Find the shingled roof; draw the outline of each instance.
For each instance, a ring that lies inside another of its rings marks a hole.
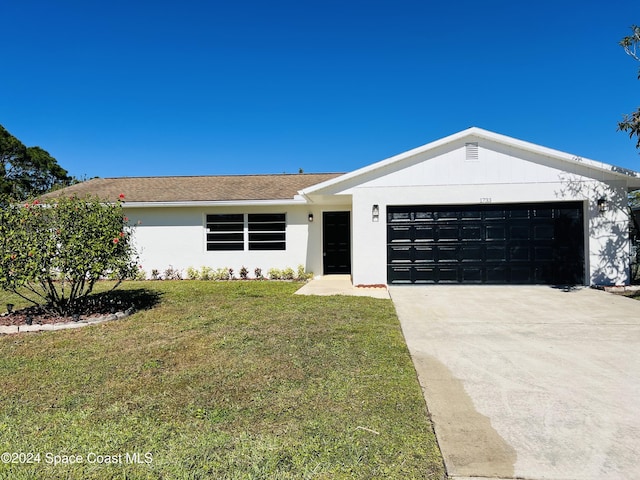
[[[126,202],[183,202],[284,200],[291,199],[302,189],[338,177],[342,173],[323,173],[319,174],[277,174],[255,175],[197,176],[96,178],[95,178],[43,196],[76,195],[80,197],[91,195],[107,200],[117,200],[120,194],[124,194]]]

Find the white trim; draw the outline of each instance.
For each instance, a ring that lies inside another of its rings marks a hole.
[[[420,154],[469,137],[484,139],[544,156],[565,161],[572,164],[585,166],[625,180],[635,179],[640,188],[640,173],[601,162],[581,157],[496,133],[476,127],[472,127],[462,131],[372,164],[318,184],[302,189],[298,193],[304,197],[327,188],[375,171]]]
[[[183,201],[161,202],[127,202],[123,204],[123,208],[142,208],[165,207],[201,207],[234,206],[275,206],[304,205],[308,203],[306,200],[287,200],[236,200],[214,201]]]

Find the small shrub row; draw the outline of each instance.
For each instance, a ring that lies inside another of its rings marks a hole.
[[[223,267],[215,269],[208,266],[203,266],[199,268],[189,267],[186,270],[186,279],[193,280],[206,280],[223,281],[240,279],[245,280],[253,279],[260,280],[268,279],[274,280],[307,281],[313,277],[313,273],[305,272],[304,265],[299,265],[295,271],[291,266],[283,269],[273,268],[269,269],[266,278],[263,274],[262,269],[258,267],[253,270],[253,276],[250,276],[249,270],[244,266],[241,267],[237,275],[233,268]],[[185,278],[180,270],[170,266],[163,272],[153,268],[149,277],[153,280],[181,280]],[[146,273],[141,269],[136,279],[145,279]]]
[[[268,272],[268,277],[273,280],[289,280],[306,281],[313,277],[313,273],[306,273],[303,265],[299,265],[296,272],[290,267],[283,269],[271,268]]]
[[[229,268],[222,268],[214,269],[207,266],[203,266],[199,269],[191,267],[187,268],[187,278],[190,280],[229,280],[233,278],[234,274],[233,269]]]

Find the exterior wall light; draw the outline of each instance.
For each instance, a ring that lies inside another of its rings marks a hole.
[[[309,222],[313,222],[314,218],[314,217],[313,213],[309,213],[308,216],[308,220]]]
[[[374,204],[372,207],[372,221],[374,222],[378,222],[379,220],[379,206],[378,204]]]
[[[607,208],[607,201],[605,197],[598,199],[597,202],[598,211],[599,213],[603,213],[606,212]]]

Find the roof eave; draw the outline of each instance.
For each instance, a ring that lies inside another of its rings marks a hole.
[[[477,127],[473,127],[454,134],[404,152],[353,171],[313,186],[302,189],[299,193],[303,195],[307,195],[331,186],[380,169],[397,162],[414,156],[427,151],[455,141],[462,137],[470,135],[472,131]]]
[[[208,201],[128,201],[122,206],[125,208],[147,208],[174,207],[178,208],[187,207],[206,207],[229,206],[278,206],[303,205],[307,203],[302,197],[291,199],[280,199],[258,200],[230,200]]]
[[[477,127],[472,127],[388,158],[321,183],[311,186],[298,192],[305,197],[324,189],[375,171],[420,154],[469,137],[476,137],[545,156],[588,167],[628,181],[635,180],[640,183],[640,173],[601,162],[581,157],[500,134]]]
[[[562,160],[572,164],[585,166],[612,175],[626,179],[640,179],[640,173],[632,170],[565,152],[514,138],[475,127],[464,131],[470,135],[496,142],[516,148],[552,158]]]

